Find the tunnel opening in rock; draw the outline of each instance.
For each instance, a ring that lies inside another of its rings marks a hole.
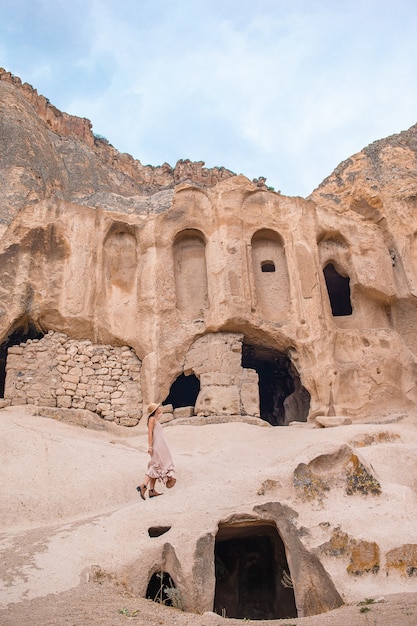
[[[6,369],[8,349],[12,346],[18,345],[27,341],[30,339],[41,339],[45,333],[41,332],[34,324],[26,320],[25,322],[20,324],[18,328],[11,332],[4,342],[0,344],[0,398],[4,398],[6,374]]]
[[[164,571],[157,571],[152,576],[149,581],[146,593],[146,598],[166,606],[174,606],[173,597],[176,587],[174,582],[170,574]]]
[[[297,616],[294,592],[284,544],[274,524],[261,523],[220,527],[217,534],[215,544],[215,585],[214,612],[228,618],[263,620],[292,618]]]
[[[352,310],[350,290],[350,278],[347,276],[341,276],[332,263],[326,265],[323,271],[333,316],[347,316],[352,315]]]
[[[195,406],[198,395],[200,391],[200,381],[194,374],[190,374],[187,376],[184,374],[180,374],[171,386],[169,394],[163,403],[164,405],[171,404],[174,409],[182,407]]]
[[[258,373],[259,385],[260,417],[274,426],[280,426],[287,425],[293,421],[305,422],[309,413],[310,403],[310,395],[301,382],[298,372],[286,354],[269,347],[254,345],[242,344],[242,367],[253,369]]]
[[[148,528],[148,533],[149,537],[153,538],[161,536],[166,533],[171,529],[171,526],[152,526]]]

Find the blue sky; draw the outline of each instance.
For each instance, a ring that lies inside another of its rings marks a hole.
[[[0,65],[32,85],[62,111],[92,120],[94,132],[105,136],[120,152],[127,152],[145,164],[175,163],[180,158],[206,162],[207,167],[221,165],[250,177],[267,176],[267,183],[287,195],[306,196],[342,161],[375,140],[406,129],[417,122],[417,1],[411,0],[19,0],[0,0]]]

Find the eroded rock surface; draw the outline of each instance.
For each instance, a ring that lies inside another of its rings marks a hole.
[[[415,520],[416,515],[415,438],[417,351],[416,305],[417,285],[416,201],[417,195],[417,127],[377,142],[342,163],[307,199],[287,197],[268,189],[263,178],[252,182],[221,167],[211,169],[185,159],[175,165],[145,166],[92,134],[91,122],[60,112],[30,86],[0,69],[0,398],[4,469],[3,522],[6,529],[2,578],[7,582],[5,601],[67,590],[98,562],[142,597],[154,593],[158,580],[176,583],[169,591],[190,611],[228,611],[241,617],[312,615],[332,609],[358,594],[357,580],[368,595],[382,587],[389,592],[412,584],[416,571]],[[138,461],[146,468],[146,405],[152,401],[165,402],[164,420],[180,470],[177,486],[156,503],[137,501]],[[237,577],[255,581],[244,588],[234,585]],[[24,538],[29,560],[16,548]],[[67,545],[62,572],[55,569]],[[274,576],[262,578],[264,561]]]
[[[99,206],[108,210],[129,213],[145,214],[163,211],[171,205],[173,187],[184,181],[192,181],[208,187],[234,174],[224,168],[205,168],[202,161],[195,163],[183,158],[173,167],[166,163],[161,166],[143,165],[128,154],[121,154],[105,139],[93,134],[91,121],[69,115],[60,111],[30,85],[0,68],[0,179],[2,191],[0,202],[0,228],[7,226],[22,208],[52,197],[82,205]]]
[[[2,184],[0,217],[4,232],[0,245],[0,339],[3,343],[0,365],[4,370],[8,345],[31,338],[30,330],[63,332],[70,338],[131,347],[142,363],[141,382],[143,402],[166,399],[178,377],[193,375],[204,388],[182,406],[194,405],[197,414],[258,414],[274,426],[307,420],[338,424],[342,420],[381,420],[403,413],[416,405],[417,334],[414,325],[416,288],[413,202],[416,195],[415,128],[374,144],[345,162],[306,200],[286,197],[267,190],[264,181],[251,182],[224,169],[205,170],[202,163],[179,162],[175,168],[143,166],[92,135],[90,122],[59,112],[32,88],[4,71],[0,73],[1,125],[0,175]],[[228,333],[240,335],[238,352],[245,372],[239,383],[228,365],[225,372],[188,366],[190,345],[200,346],[205,360],[208,337],[216,337],[227,362],[234,359]]]

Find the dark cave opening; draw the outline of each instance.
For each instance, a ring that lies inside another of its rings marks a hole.
[[[269,347],[244,344],[242,348],[242,367],[253,369],[258,373],[259,383],[260,415],[262,419],[275,426],[287,425],[292,421],[307,421],[310,405],[310,394],[303,386],[297,371],[286,354]]]
[[[4,342],[0,344],[0,398],[4,398],[6,374],[6,366],[8,349],[12,346],[25,342],[29,339],[41,339],[45,333],[41,332],[33,323],[29,322],[23,323],[6,338]]]
[[[146,593],[146,598],[164,605],[167,606],[173,606],[173,601],[172,599],[173,591],[176,587],[172,578],[167,572],[159,571],[153,574],[149,581]]]
[[[214,604],[214,612],[228,618],[262,620],[292,618],[297,616],[294,592],[283,542],[275,526],[266,524],[253,524],[249,525],[221,527],[216,537],[215,550],[215,576],[216,580]]]
[[[326,265],[323,271],[333,316],[345,316],[352,315],[352,309],[350,293],[350,277],[340,275],[332,263]]]
[[[195,406],[198,395],[200,391],[200,381],[193,373],[187,376],[184,374],[180,374],[171,386],[169,394],[163,403],[164,405],[171,404],[174,409],[182,407]]]

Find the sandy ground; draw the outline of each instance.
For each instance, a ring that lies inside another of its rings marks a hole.
[[[248,620],[226,619],[212,613],[197,615],[162,606],[151,601],[140,598],[134,598],[121,587],[111,581],[89,582],[68,591],[10,605],[7,609],[0,610],[0,625],[6,626],[126,626],[130,623],[140,626],[233,626],[251,623],[255,626],[296,626],[415,626],[417,622],[417,593],[387,595],[383,600],[373,604],[354,603],[324,614],[306,618],[294,618],[281,620],[257,621]]]
[[[170,538],[186,574],[192,576],[192,558],[196,539],[206,532],[215,533],[219,522],[237,512],[250,514],[261,502],[279,501],[299,511],[299,525],[311,529],[305,545],[310,549],[328,539],[326,528],[342,527],[350,536],[377,540],[383,552],[405,543],[416,543],[416,506],[417,430],[414,418],[377,425],[359,425],[327,429],[312,429],[308,427],[273,428],[233,422],[201,426],[183,425],[163,426],[176,463],[178,482],[174,489],[151,501],[141,501],[136,490],[147,464],[146,435],[138,429],[96,430],[33,415],[35,407],[16,407],[0,410],[0,453],[2,476],[0,523],[0,622],[1,626],[94,625],[109,626],[131,622],[142,625],[173,624],[192,626],[213,626],[217,624],[241,624],[242,620],[226,620],[214,614],[197,615],[184,613],[131,595],[119,581],[118,572],[133,559],[152,560],[167,538],[150,539],[146,530],[152,525],[171,524]],[[279,624],[391,625],[417,624],[417,579],[379,575],[350,579],[346,575],[346,562],[329,561],[324,564],[347,605],[335,611],[310,618],[279,620]],[[358,497],[349,498],[335,488],[324,505],[300,501],[292,486],[291,476],[296,465],[335,451],[344,443],[358,442],[381,432],[389,434],[380,444],[360,448],[364,459],[370,463],[383,487],[383,496],[367,502]],[[112,575],[99,578],[90,575],[94,564]],[[265,481],[273,481],[271,490],[258,494]],[[366,598],[381,599],[385,601],[359,605]],[[256,620],[255,624],[273,624]]]

